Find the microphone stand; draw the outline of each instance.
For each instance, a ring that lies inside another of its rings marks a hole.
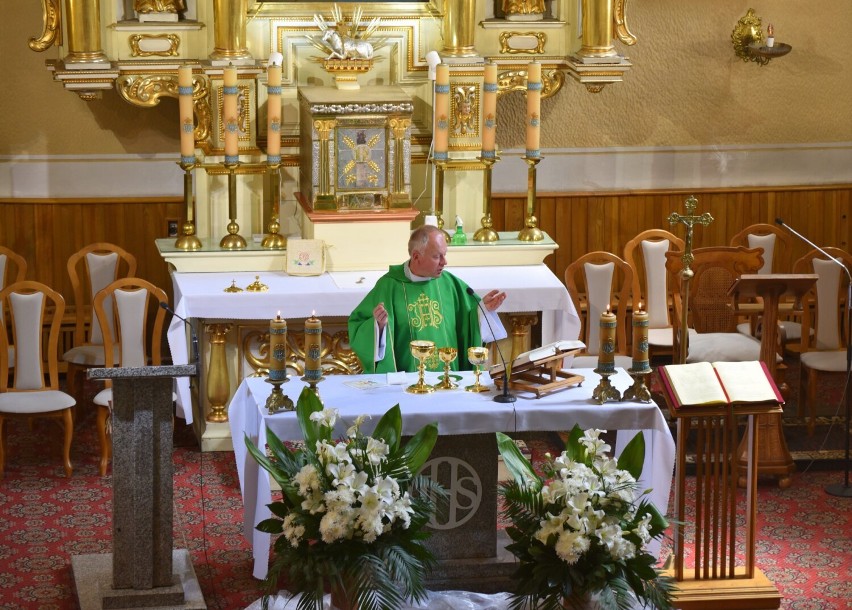
[[[846,315],[846,377],[844,386],[845,400],[845,412],[846,428],[845,432],[844,484],[828,484],[825,489],[826,493],[834,496],[852,498],[852,486],[850,486],[850,434],[852,430],[850,426],[850,419],[852,415],[852,391],[850,391],[850,380],[852,376],[852,274],[846,265],[840,260],[834,257],[788,225],[780,218],[776,218],[776,223],[785,228],[794,235],[837,264],[845,271],[847,278]]]
[[[489,316],[482,306],[481,300],[477,300],[477,305],[482,313],[497,348],[498,354],[503,365],[503,389],[502,394],[496,395],[493,399],[494,402],[503,403],[512,403],[517,401],[516,397],[509,392],[508,366],[500,348],[499,343],[496,339],[496,336],[490,323]],[[468,287],[466,292],[473,297],[475,294],[472,288]]]
[[[200,355],[198,337],[193,323],[178,314],[165,302],[160,301],[159,306],[181,321],[190,328],[191,347],[194,363],[196,367],[196,375],[200,375],[199,363],[200,365]]]

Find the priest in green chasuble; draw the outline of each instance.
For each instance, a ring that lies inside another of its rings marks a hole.
[[[479,299],[462,280],[443,270],[446,265],[447,244],[443,231],[431,225],[425,225],[413,231],[408,246],[410,259],[404,264],[391,266],[351,314],[348,323],[350,345],[359,358],[366,374],[417,370],[419,364],[409,350],[411,340],[432,340],[436,347],[456,347],[459,355],[450,367],[455,370],[472,368],[467,359],[467,348],[506,337],[506,333],[495,312],[506,298],[506,293],[493,290],[484,296],[480,308]],[[429,370],[441,371],[444,365],[436,355],[425,363]],[[484,316],[489,316],[489,322],[497,337],[491,337]]]

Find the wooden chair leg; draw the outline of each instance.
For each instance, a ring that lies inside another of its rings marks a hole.
[[[63,411],[64,436],[63,453],[64,467],[66,476],[70,477],[73,470],[70,458],[70,454],[73,432],[73,423],[72,408],[70,407]]]
[[[105,476],[107,472],[111,450],[106,428],[109,415],[109,408],[99,405],[98,406],[97,420],[96,423],[101,454],[99,468],[100,476]]]
[[[807,397],[808,419],[807,428],[808,436],[813,436],[815,429],[816,405],[817,370],[813,369],[808,369],[808,386]]]
[[[0,415],[0,480],[4,479],[5,467],[5,418]]]

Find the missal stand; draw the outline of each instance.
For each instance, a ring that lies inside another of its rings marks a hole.
[[[113,384],[112,440],[113,444],[113,553],[72,556],[72,567],[80,609],[167,607],[179,609],[205,610],[206,606],[187,549],[173,549],[173,385],[175,377],[196,375],[195,365],[129,368],[110,368],[88,369],[89,378],[111,379]]]
[[[776,347],[778,340],[778,309],[781,297],[788,296],[794,297],[796,303],[800,303],[802,297],[815,283],[818,276],[814,274],[743,274],[734,282],[729,291],[737,304],[738,299],[760,297],[763,301],[761,344],[760,358],[766,365],[774,380],[777,372]],[[758,475],[774,475],[779,477],[778,482],[779,487],[786,488],[791,484],[790,474],[795,471],[795,465],[789,452],[782,428],[781,413],[759,416],[757,420],[758,435],[760,440],[756,457]],[[749,462],[747,441],[744,437],[739,446],[737,467],[740,477],[739,482],[740,486],[746,486],[746,476]]]
[[[508,384],[511,389],[533,393],[538,398],[546,394],[565,388],[581,384],[584,380],[584,376],[562,369],[564,357],[572,355],[579,351],[583,346],[574,347],[572,342],[566,342],[573,345],[569,348],[560,347],[560,342],[527,352],[514,360],[509,366]],[[491,367],[490,374],[497,388],[503,390],[503,374],[504,367],[501,362]],[[549,347],[550,354],[546,355],[536,356],[547,352]]]
[[[674,567],[667,572],[675,578],[677,587],[673,602],[675,608],[687,610],[715,610],[726,607],[741,610],[766,610],[780,607],[781,595],[775,586],[755,565],[756,548],[757,484],[755,455],[759,446],[755,417],[781,413],[778,401],[731,405],[681,406],[669,386],[664,373],[659,371],[669,412],[677,421],[677,445],[674,508]],[[738,511],[736,453],[739,416],[747,416],[746,443],[746,471],[747,483],[745,515],[744,565],[737,565],[736,552],[738,537],[737,515]],[[692,429],[696,430],[695,463],[695,490],[691,502],[694,518],[688,517],[685,477],[687,457],[687,439]],[[691,520],[694,531],[694,569],[684,568],[685,524]]]

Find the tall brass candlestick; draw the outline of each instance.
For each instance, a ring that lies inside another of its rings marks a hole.
[[[227,226],[228,234],[221,239],[220,244],[220,248],[230,250],[245,249],[247,245],[246,241],[239,233],[239,225],[236,221],[236,169],[240,163],[227,163],[223,164],[228,171],[228,190],[229,222]]]
[[[194,222],[194,201],[192,189],[193,181],[193,170],[196,165],[194,156],[192,157],[183,157],[179,165],[184,171],[184,198],[186,218],[181,230],[182,234],[175,242],[175,247],[184,250],[190,251],[199,250],[202,245],[200,240],[196,235],[196,230]]]
[[[483,200],[484,215],[481,221],[481,228],[476,231],[473,236],[473,240],[479,242],[494,242],[499,240],[499,235],[492,227],[493,224],[491,214],[492,192],[492,167],[499,159],[492,150],[490,154],[483,150],[482,156],[479,159],[485,167],[484,171]]]
[[[523,158],[528,163],[528,182],[527,205],[527,214],[524,228],[519,231],[518,240],[528,242],[543,240],[543,233],[537,226],[537,219],[534,214],[534,206],[536,198],[536,166],[541,160],[541,156],[533,157],[527,156]]]
[[[279,209],[280,205],[280,155],[277,163],[271,158],[268,167],[270,177],[269,181],[270,185],[271,195],[270,207],[271,209],[269,222],[267,228],[267,234],[261,242],[261,246],[266,249],[285,249],[287,245],[287,238],[279,233],[280,225]]]
[[[435,211],[437,227],[443,231],[448,243],[450,242],[450,235],[444,228],[444,221],[442,217],[443,209],[444,181],[444,174],[446,163],[445,159],[434,158],[433,162],[435,166]]]

